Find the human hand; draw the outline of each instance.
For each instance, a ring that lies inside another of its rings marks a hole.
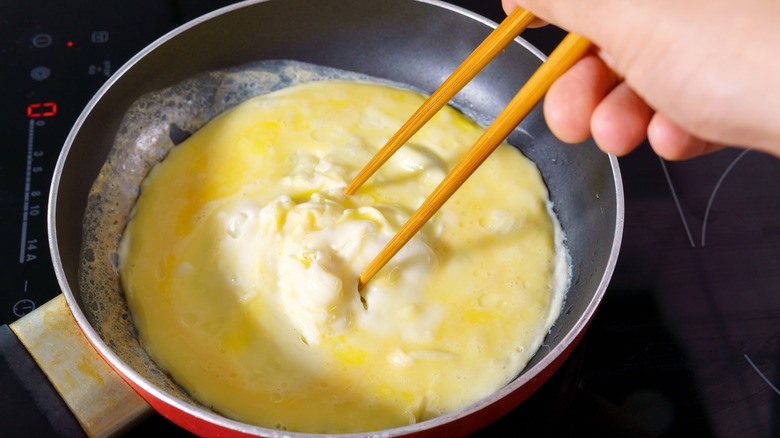
[[[647,138],[658,155],[667,159],[686,159],[728,146],[752,147],[780,156],[780,25],[780,2],[773,0],[658,0],[647,2],[620,0],[502,0],[504,8],[508,13],[519,5],[546,21],[590,39],[598,48],[578,62],[551,87],[545,99],[544,114],[551,131],[563,141],[575,143],[591,137],[605,152],[621,155],[627,154]]]

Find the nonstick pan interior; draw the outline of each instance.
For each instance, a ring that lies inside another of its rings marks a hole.
[[[241,3],[197,19],[160,39],[123,66],[94,97],[77,122],[67,140],[52,185],[49,214],[50,243],[58,278],[75,317],[89,339],[116,370],[153,396],[186,412],[231,428],[267,435],[274,432],[242,425],[222,418],[189,399],[145,354],[139,345],[115,278],[115,248],[123,224],[114,219],[128,216],[128,203],[91,190],[116,141],[128,127],[127,120],[138,108],[139,99],[197,77],[215,83],[203,86],[204,93],[183,96],[178,106],[151,109],[154,120],[174,121],[148,134],[173,143],[176,138],[210,117],[209,112],[192,111],[201,104],[215,108],[220,105],[212,100],[224,98],[219,75],[202,75],[206,72],[234,69],[264,60],[293,60],[348,71],[403,84],[431,93],[492,30],[492,23],[460,9],[442,3],[405,0],[368,1],[362,0],[272,0]],[[499,393],[463,411],[399,430],[400,435],[444,424],[501,403],[501,398],[523,391],[523,386],[545,373],[572,346],[594,313],[616,261],[623,221],[622,188],[616,159],[600,152],[592,142],[567,146],[551,136],[537,107],[507,140],[537,164],[549,187],[553,203],[566,234],[572,265],[572,281],[561,315],[534,359],[515,381]],[[487,124],[500,111],[541,63],[540,53],[519,39],[502,53],[453,100],[455,105]],[[128,154],[113,158],[118,178],[100,187],[113,186],[122,196],[135,197],[138,190],[126,181],[137,181],[143,170],[165,154]],[[82,275],[78,273],[84,262],[98,264],[106,275]],[[83,226],[89,198],[93,204],[103,198],[89,213],[103,218]],[[81,244],[86,239],[105,243],[102,254]],[[198,120],[184,123],[182,114]],[[121,167],[123,158],[129,164],[123,173]],[[520,401],[528,394],[511,398]]]

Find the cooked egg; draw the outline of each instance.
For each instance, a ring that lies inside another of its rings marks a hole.
[[[223,113],[176,147],[148,174],[119,247],[121,282],[140,338],[154,360],[199,402],[240,421],[283,430],[322,433],[373,431],[415,423],[463,408],[507,385],[524,367],[559,314],[569,275],[561,229],[551,209],[545,184],[535,165],[510,145],[502,144],[430,221],[359,293],[356,286],[359,275],[484,130],[455,110],[446,107],[404,146],[354,195],[346,198],[341,191],[424,100],[420,94],[383,85],[345,81],[321,81],[289,88],[249,100]]]

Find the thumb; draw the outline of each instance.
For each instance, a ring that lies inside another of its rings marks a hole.
[[[654,21],[647,15],[656,12],[654,6],[637,6],[647,2],[629,2],[621,0],[592,0],[588,1],[576,0],[502,0],[503,8],[509,12],[519,6],[527,10],[543,20],[553,24],[567,31],[576,33],[587,38],[600,47],[609,51],[619,44],[624,34],[637,26],[646,26]],[[648,2],[652,4],[657,2]]]

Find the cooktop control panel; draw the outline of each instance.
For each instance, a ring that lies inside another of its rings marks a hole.
[[[621,436],[780,436],[780,419],[780,221],[780,160],[757,152],[731,149],[685,162],[667,162],[654,155],[647,144],[620,161],[625,193],[625,234],[613,280],[584,340],[557,374],[524,404],[478,436],[502,436],[534,433],[568,435],[581,432]],[[53,170],[63,144],[91,96],[133,55],[174,27],[234,1],[227,0],[38,1],[6,0],[0,2],[0,83],[2,87],[0,157],[0,324],[10,324],[60,293],[51,264],[46,229],[47,203]],[[523,36],[547,54],[564,33],[553,28],[526,31]],[[499,0],[455,0],[451,1],[500,22],[503,16]],[[171,434],[188,434],[157,416],[130,433],[141,435],[150,424]],[[19,421],[0,416],[0,421]]]

